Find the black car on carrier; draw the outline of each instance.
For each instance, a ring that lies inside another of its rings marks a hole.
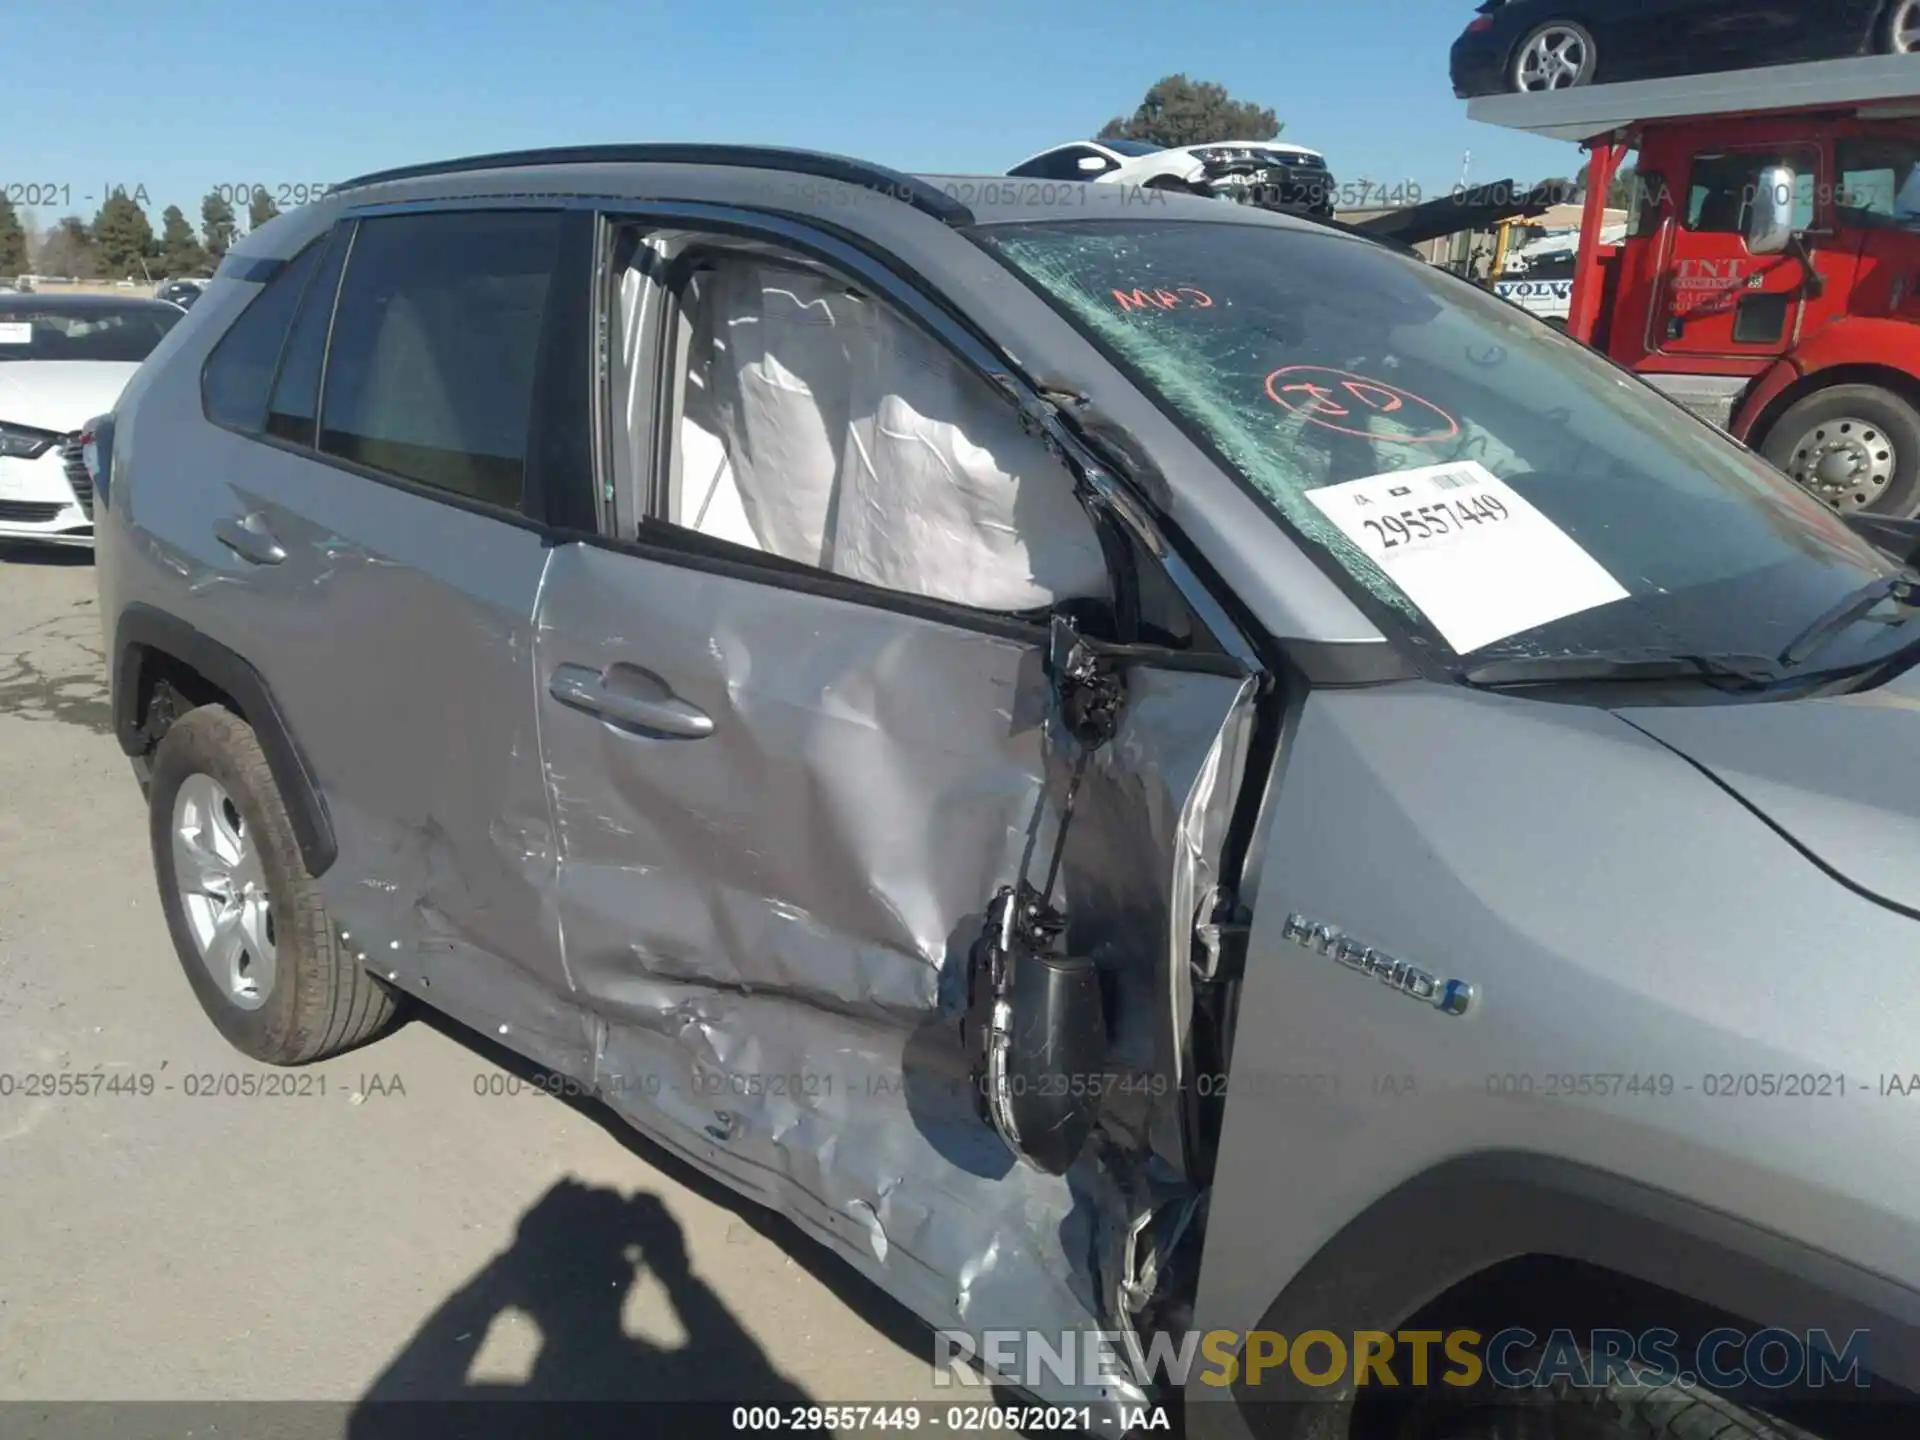
[[[1530,92],[1883,53],[1910,54],[1920,51],[1920,0],[1485,0],[1451,51],[1451,76],[1456,95],[1465,98],[1512,92]]]

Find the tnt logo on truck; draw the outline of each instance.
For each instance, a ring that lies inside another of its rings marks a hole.
[[[1717,292],[1740,289],[1749,283],[1749,264],[1740,257],[1719,258],[1683,258],[1675,264],[1671,283],[1674,290]]]

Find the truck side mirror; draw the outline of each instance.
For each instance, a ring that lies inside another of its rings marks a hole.
[[[1794,221],[1797,175],[1791,166],[1775,165],[1761,169],[1748,209],[1745,240],[1750,253],[1757,255],[1781,254],[1789,249],[1795,233]]]

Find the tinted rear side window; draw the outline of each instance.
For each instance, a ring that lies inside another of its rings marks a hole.
[[[327,242],[285,344],[266,420],[267,433],[300,445],[314,445],[321,373],[338,285],[353,231],[351,224],[335,228]]]
[[[320,449],[329,454],[491,505],[517,510],[521,502],[530,411],[551,273],[559,251],[560,213],[485,211],[394,216],[362,221],[336,307],[322,407]]]
[[[287,332],[307,283],[319,261],[323,245],[317,242],[307,247],[265,285],[214,348],[202,372],[203,413],[215,423],[250,432],[263,429],[269,394]]]

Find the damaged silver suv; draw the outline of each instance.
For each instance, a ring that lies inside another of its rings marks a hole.
[[[1910,533],[1862,534],[1634,379],[1492,296],[1337,226],[1127,187],[901,175],[829,156],[727,147],[631,146],[489,156],[367,176],[245,238],[99,430],[98,573],[118,736],[148,792],[156,876],[183,969],[212,1022],[246,1055],[292,1066],[371,1040],[413,1003],[435,1006],[595,1091],[648,1136],[802,1225],[930,1323],[962,1364],[1116,1430],[1147,1400],[1181,1394],[1192,1433],[1459,1440],[1513,1433],[1582,1437],[1851,1435],[1920,1393],[1920,1012],[1903,970],[1920,952],[1920,689]]]

